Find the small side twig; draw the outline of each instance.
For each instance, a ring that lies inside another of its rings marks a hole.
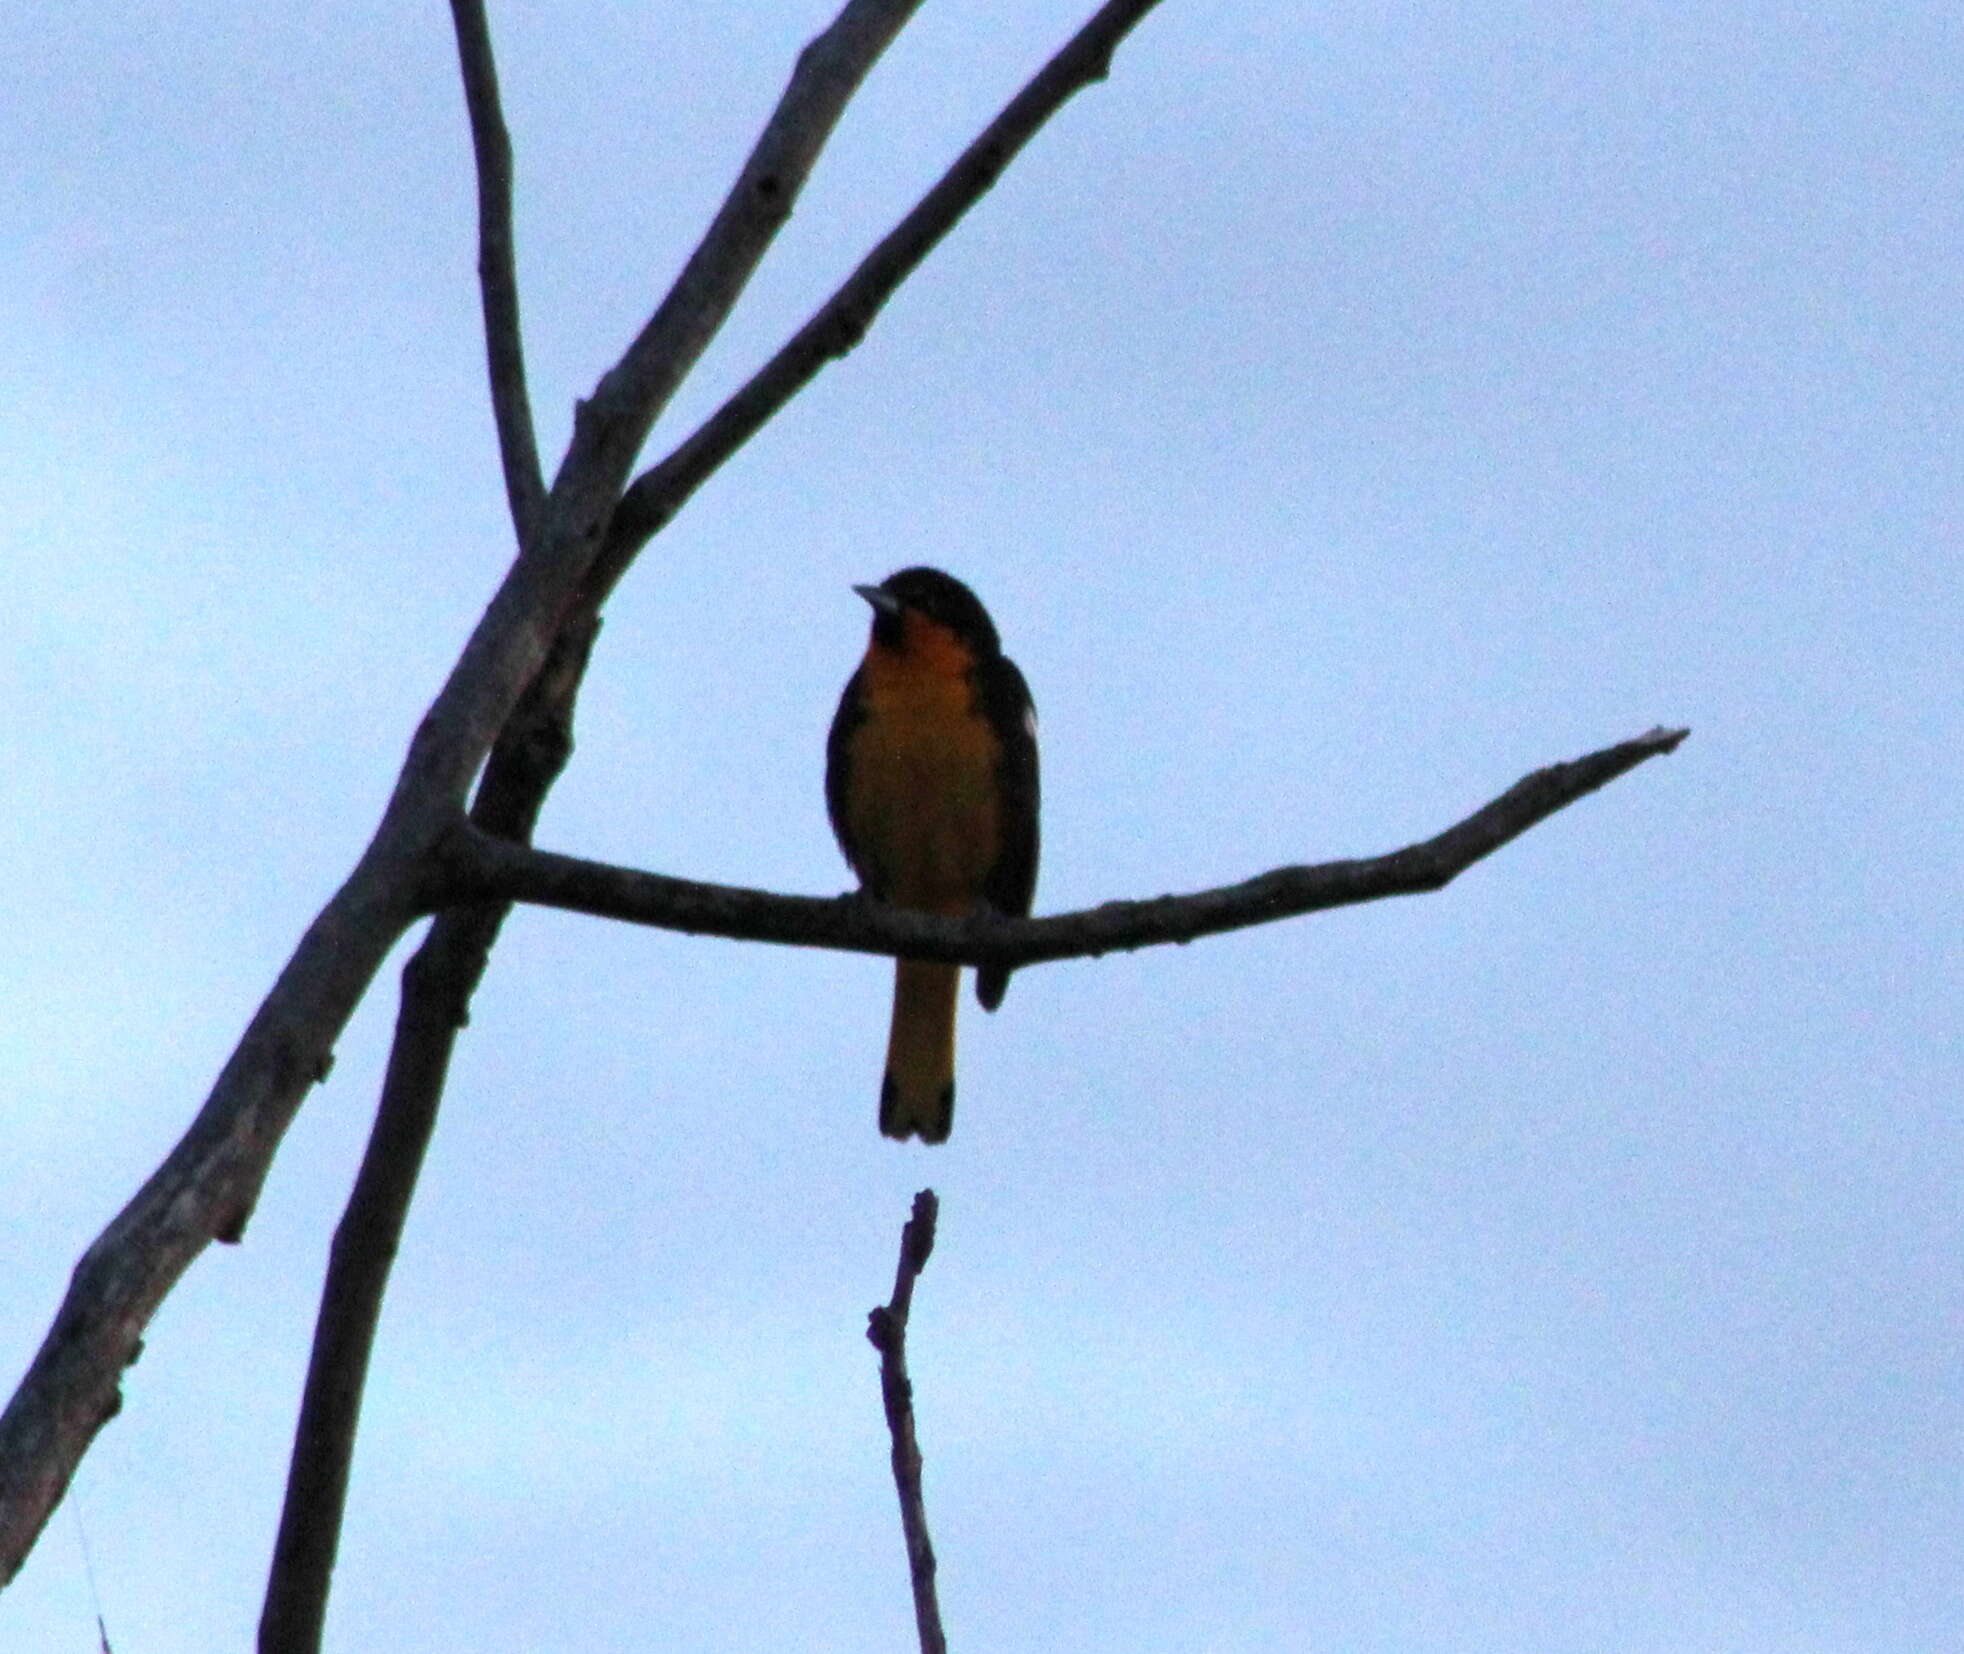
[[[882,1401],[892,1441],[891,1462],[898,1495],[922,1654],[946,1654],[935,1583],[936,1562],[927,1528],[921,1479],[922,1461],[916,1436],[905,1343],[914,1284],[933,1249],[939,1200],[930,1188],[916,1194],[911,1215],[903,1229],[892,1301],[869,1312],[868,1339],[880,1352]]]

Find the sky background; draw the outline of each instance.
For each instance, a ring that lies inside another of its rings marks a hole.
[[[850,584],[931,560],[977,587],[1031,681],[1045,723],[1043,912],[1214,883],[1429,837],[1533,768],[1669,723],[1693,737],[1433,895],[1019,977],[999,1016],[964,1006],[959,1112],[947,1148],[891,1145],[873,1126],[891,969],[873,959],[699,940],[532,912],[508,926],[462,1047],[378,1343],[327,1641],[334,1650],[898,1650],[914,1635],[865,1310],[885,1297],[913,1190],[944,1201],[910,1347],[946,1619],[956,1649],[1611,1654],[1886,1654],[1950,1646],[1964,1611],[1964,1403],[1958,932],[1964,33],[1955,5],[1165,3],[879,320],[651,546],[612,607],[541,843],[669,873],[813,893],[845,887],[820,792],[825,729],[867,624]],[[295,939],[367,841],[410,734],[511,556],[477,334],[473,186],[447,10],[437,3],[126,8],[77,0],[0,12],[0,521],[8,589],[0,1036],[0,1367],[12,1387],[84,1250],[176,1139]],[[396,997],[390,965],[286,1139],[243,1247],[209,1249],[158,1313],[113,1422],[0,1610],[8,1654],[94,1648],[83,1532],[117,1654],[199,1654],[251,1646],[325,1251],[364,1139]],[[496,6],[536,415],[547,455],[692,246],[825,4]],[[677,441],[802,318],[1083,15],[1090,0],[933,0],[868,81],[772,259],[650,447]]]

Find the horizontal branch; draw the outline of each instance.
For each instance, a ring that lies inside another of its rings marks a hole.
[[[458,824],[443,844],[443,870],[433,884],[445,903],[495,897],[695,934],[966,964],[1014,967],[1176,942],[1343,906],[1438,890],[1469,867],[1563,808],[1651,758],[1674,751],[1689,731],[1657,728],[1632,740],[1534,772],[1478,811],[1433,838],[1378,857],[1280,868],[1235,885],[1024,920],[987,915],[956,921],[849,897],[814,898],[683,880],[540,851]]]

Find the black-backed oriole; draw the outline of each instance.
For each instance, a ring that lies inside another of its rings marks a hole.
[[[856,590],[874,609],[866,656],[845,688],[828,740],[826,790],[830,818],[841,847],[869,896],[894,904],[954,917],[985,907],[1013,917],[1030,913],[1038,861],[1038,770],[1035,711],[1022,672],[1005,656],[987,610],[966,585],[939,570],[914,566]],[[891,1027],[879,1112],[881,1132],[938,1144],[949,1136],[953,1110],[955,1026],[960,966],[898,960]],[[978,972],[977,999],[989,1011],[1001,1003],[1010,972],[986,967]]]

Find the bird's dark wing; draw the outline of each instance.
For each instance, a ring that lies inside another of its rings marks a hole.
[[[828,813],[835,836],[848,862],[864,883],[866,875],[851,839],[846,800],[851,759],[851,738],[866,716],[860,693],[862,669],[855,672],[845,687],[829,732],[826,753],[825,791]]]
[[[982,709],[999,739],[1000,851],[984,885],[983,897],[997,912],[1014,917],[1028,916],[1033,902],[1040,847],[1039,819],[1040,791],[1035,707],[1022,672],[1007,657],[997,656],[977,667],[977,689]],[[991,967],[977,971],[977,997],[986,1010],[995,1010],[1006,991],[1009,971]]]

